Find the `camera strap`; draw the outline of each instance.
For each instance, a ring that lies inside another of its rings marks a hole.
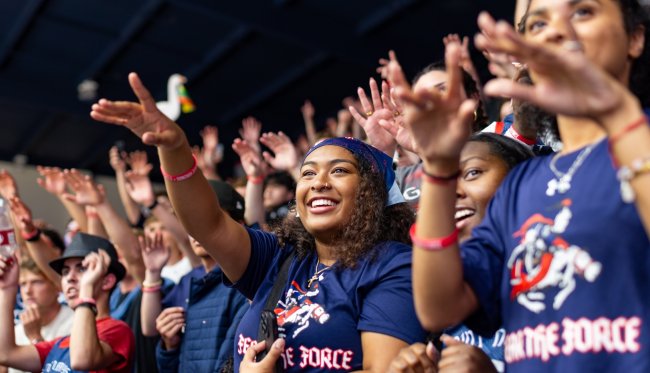
[[[295,257],[295,250],[293,250],[284,260],[280,269],[275,279],[273,286],[267,299],[264,305],[262,312],[268,311],[272,313],[274,309],[282,294],[284,286],[286,285],[288,276],[289,268],[293,258]],[[261,340],[263,335],[261,321],[258,330],[258,341]]]

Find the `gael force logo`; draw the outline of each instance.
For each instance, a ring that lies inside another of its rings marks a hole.
[[[514,235],[514,237],[521,237],[519,245],[514,249],[507,263],[510,272],[511,298],[530,311],[538,313],[546,309],[545,296],[544,290],[556,288],[559,292],[553,297],[552,307],[557,311],[576,288],[576,276],[582,276],[587,282],[594,282],[603,269],[601,263],[594,261],[588,252],[577,246],[565,241],[562,236],[568,227],[572,217],[570,199],[564,199],[560,210],[554,218],[547,218],[540,214],[535,214],[528,219]]]
[[[286,331],[286,325],[295,324],[297,328],[293,332],[292,337],[294,338],[300,334],[304,329],[308,328],[311,322],[316,322],[320,324],[324,324],[329,320],[330,316],[320,304],[312,302],[310,298],[318,294],[319,290],[318,284],[312,291],[305,291],[293,280],[291,286],[286,292],[284,301],[280,300],[277,308],[273,311],[277,314],[278,327],[283,327]]]

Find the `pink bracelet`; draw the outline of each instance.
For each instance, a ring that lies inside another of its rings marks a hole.
[[[193,160],[193,164],[190,169],[180,174],[176,175],[172,175],[166,172],[161,165],[160,169],[162,174],[165,179],[174,182],[184,181],[184,180],[188,179],[195,174],[198,168],[197,158],[193,154],[192,156]]]
[[[265,177],[260,175],[261,176],[247,176],[247,180],[253,184],[254,184],[258,185],[263,183]]]
[[[457,228],[449,235],[445,237],[439,238],[423,238],[417,237],[415,233],[416,229],[416,224],[414,223],[411,227],[410,231],[410,235],[413,245],[425,250],[430,251],[437,251],[445,249],[454,244],[457,243],[458,239],[459,230]]]
[[[158,292],[161,288],[161,286],[159,284],[158,286],[144,287],[142,287],[142,292],[145,293],[149,293]]]

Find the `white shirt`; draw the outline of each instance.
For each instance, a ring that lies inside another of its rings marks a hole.
[[[53,320],[48,324],[41,327],[41,335],[46,342],[57,338],[58,337],[70,335],[73,321],[74,311],[66,305],[61,305],[61,309]],[[15,326],[15,340],[17,345],[31,345],[31,342],[26,335],[22,323],[20,323]],[[9,373],[20,373],[25,372],[20,370],[9,368]]]

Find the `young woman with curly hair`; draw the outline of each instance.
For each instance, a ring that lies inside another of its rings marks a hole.
[[[296,190],[296,215],[288,215],[290,220],[280,228],[278,235],[244,228],[222,211],[212,190],[202,175],[194,172],[196,167],[185,135],[179,126],[160,113],[136,74],[129,74],[129,81],[141,103],[101,101],[94,105],[91,115],[94,119],[128,127],[147,144],[157,146],[169,196],[177,214],[188,231],[214,258],[232,284],[253,302],[236,331],[234,367],[238,368],[246,353],[247,365],[272,365],[278,360],[286,371],[364,370],[384,372],[401,348],[424,338],[425,333],[417,321],[412,300],[411,281],[411,256],[407,228],[414,219],[414,214],[404,202],[396,186],[391,157],[356,139],[338,138],[324,140],[310,150],[303,161]],[[277,341],[265,359],[255,364],[253,356],[267,346],[256,345],[261,314],[284,261],[289,260],[288,272],[278,301],[273,300],[275,316],[286,339]],[[279,353],[284,342],[284,352]]]

